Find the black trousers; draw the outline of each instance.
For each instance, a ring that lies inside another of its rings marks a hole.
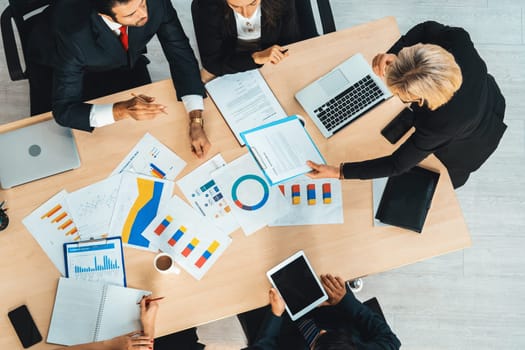
[[[83,83],[83,101],[89,100],[147,84],[151,83],[151,78],[146,65],[150,62],[145,56],[141,56],[133,67],[129,67],[107,71],[93,72],[88,71],[84,74]],[[52,110],[53,70],[51,67],[29,62],[27,67],[28,71],[30,92],[30,105],[31,115],[35,115],[47,112]]]
[[[202,350],[205,346],[202,344],[198,343],[198,337],[196,332],[196,328],[191,328],[186,330],[171,334],[161,337],[155,339],[154,346],[155,350]]]

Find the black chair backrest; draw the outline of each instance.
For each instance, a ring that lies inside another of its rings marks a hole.
[[[310,0],[295,0],[296,13],[297,17],[298,24],[301,32],[301,40],[305,40],[319,35],[316,26],[312,8]]]
[[[25,71],[22,70],[15,38],[15,33],[12,21],[14,21],[19,36],[25,60],[27,40],[34,22],[40,13],[39,9],[43,9],[53,1],[51,0],[9,0],[9,6],[1,13],[0,22],[6,60],[11,80],[19,80],[27,78]]]

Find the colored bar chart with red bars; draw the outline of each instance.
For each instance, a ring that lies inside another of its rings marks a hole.
[[[196,262],[195,264],[198,268],[202,268],[202,267],[208,260],[217,249],[220,245],[218,241],[213,241],[207,249],[202,255]]]
[[[200,242],[199,239],[195,238],[193,238],[184,249],[181,254],[185,257],[187,257],[192,253],[195,248],[199,243]]]
[[[168,240],[168,244],[172,247],[183,237],[187,230],[188,229],[184,226],[180,226],[170,239]]]
[[[169,215],[167,215],[162,221],[155,229],[154,231],[156,235],[160,236],[165,230],[172,221],[174,219]]]

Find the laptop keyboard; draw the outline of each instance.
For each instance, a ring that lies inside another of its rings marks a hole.
[[[379,87],[368,74],[363,78],[335,97],[315,110],[314,112],[327,130],[331,131],[346,123],[351,116],[357,117],[362,111],[366,110],[380,97],[384,95]]]

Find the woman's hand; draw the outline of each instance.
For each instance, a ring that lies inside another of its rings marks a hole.
[[[272,312],[275,316],[279,317],[283,314],[285,309],[285,305],[284,301],[279,294],[275,288],[271,288],[269,292],[269,298],[271,306]]]
[[[339,178],[340,174],[339,168],[334,166],[326,165],[322,164],[318,164],[311,161],[307,161],[307,165],[311,168],[312,168],[312,171],[306,174],[309,177],[313,179],[322,178]]]
[[[373,59],[372,63],[372,67],[376,75],[383,78],[385,75],[386,70],[387,66],[394,62],[397,58],[397,56],[393,54],[392,54],[381,53],[376,55]]]
[[[253,52],[252,57],[256,64],[263,65],[269,62],[273,64],[277,64],[285,58],[289,56],[288,50],[283,48],[278,45],[274,45],[262,51]]]
[[[157,314],[158,306],[158,302],[154,301],[148,302],[148,297],[144,296],[140,303],[140,310],[141,308],[140,318],[144,332],[144,336],[147,336],[154,339],[155,333],[155,321]]]

